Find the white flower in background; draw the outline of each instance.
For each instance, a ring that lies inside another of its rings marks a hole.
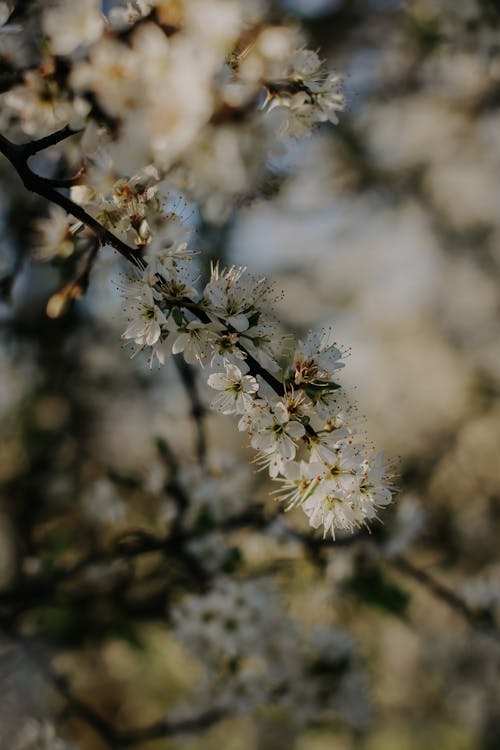
[[[500,621],[500,592],[499,573],[498,568],[493,568],[486,573],[468,580],[462,585],[462,594],[468,606],[474,610],[480,612],[490,612],[499,623]]]
[[[81,97],[76,97],[70,101],[65,93],[60,90],[59,86],[53,77],[34,70],[28,70],[24,75],[24,84],[10,88],[2,98],[2,116],[10,115],[14,120],[19,118],[22,130],[30,137],[41,137],[52,131],[69,124],[74,129],[81,128],[89,111],[89,105]]]
[[[125,29],[146,15],[150,13],[151,9],[152,3],[147,0],[120,0],[120,5],[114,5],[109,12],[108,21],[113,29],[120,31]]]
[[[30,719],[26,723],[17,737],[12,750],[77,750],[77,746],[72,743],[68,743],[58,737],[53,724],[48,721],[42,721],[34,719]]]
[[[260,583],[220,578],[207,594],[186,596],[173,608],[174,634],[204,663],[205,672],[189,700],[191,713],[193,702],[205,710],[216,707],[237,711],[272,705],[286,708],[297,727],[330,712],[334,706],[336,715],[340,714],[338,706],[344,694],[343,682],[357,666],[353,654],[353,645],[346,633],[335,628],[316,628],[310,637],[302,634],[277,598]]]
[[[188,644],[193,653],[204,659],[216,660],[261,652],[266,647],[262,639],[266,634],[268,624],[273,621],[273,610],[264,592],[258,584],[250,582],[242,583],[224,578],[217,581],[212,591],[205,595],[186,595],[175,608],[172,614],[175,629],[179,638]]]
[[[417,497],[413,495],[405,495],[398,503],[394,527],[391,528],[391,533],[384,545],[384,551],[390,557],[397,556],[405,552],[408,548],[418,537],[422,532],[425,526],[426,519],[426,515],[421,503]]]
[[[316,52],[301,48],[291,55],[291,67],[281,80],[267,82],[268,95],[263,108],[275,118],[281,135],[302,139],[310,136],[317,123],[329,121],[336,124],[338,120],[337,113],[345,108],[345,100],[342,90],[342,78],[325,68]]]
[[[302,139],[310,136],[317,119],[317,110],[305,92],[299,92],[290,97],[276,99],[273,106],[268,109],[278,116],[279,129],[280,135],[298,139]]]
[[[35,227],[38,234],[37,240],[34,249],[34,255],[38,260],[47,261],[51,260],[56,257],[66,258],[73,253],[75,245],[75,234],[82,227],[81,223],[71,218],[63,209],[58,206],[51,206],[48,217],[37,220]]]
[[[100,37],[104,27],[104,21],[100,0],[80,0],[76,3],[72,0],[60,0],[56,5],[45,10],[43,18],[43,28],[50,40],[52,50],[54,54],[64,56],[69,55],[82,45],[88,45],[94,42]]]
[[[311,645],[314,658],[325,662],[332,665],[343,661],[352,655],[354,647],[352,640],[348,633],[343,630],[323,627],[316,627],[312,633]]]
[[[210,387],[221,392],[213,401],[213,407],[225,414],[238,414],[245,413],[251,404],[259,388],[258,382],[254,377],[247,375],[243,375],[241,370],[237,366],[230,364],[226,364],[226,373],[215,373],[210,375],[207,382]]]
[[[172,612],[175,635],[203,662],[206,672],[198,686],[198,693],[204,700],[204,705],[235,710],[248,710],[257,705],[266,705],[273,696],[273,691],[299,676],[297,653],[300,643],[293,621],[284,615],[281,603],[262,583],[219,578],[208,594],[185,596]],[[214,683],[219,687],[214,694]]]
[[[317,53],[312,50],[304,49],[300,49],[295,52],[291,58],[291,62],[294,74],[295,77],[300,78],[305,81],[309,80],[310,77],[318,71],[321,65],[321,61]]]
[[[247,463],[243,464],[238,456],[226,452],[220,455],[209,455],[206,466],[188,464],[180,469],[180,478],[182,485],[186,488],[191,504],[187,515],[188,525],[195,525],[198,518],[208,516],[211,521],[222,521],[242,513],[250,503],[252,474]]]
[[[126,504],[119,495],[114,484],[105,477],[94,482],[85,493],[82,499],[82,506],[84,514],[91,520],[100,525],[111,525],[119,523],[125,519],[127,509]]]
[[[113,38],[103,37],[91,47],[88,59],[74,65],[71,72],[70,81],[72,88],[76,91],[92,91],[99,103],[110,116],[115,117],[125,116],[134,106],[140,104],[139,93],[135,84],[140,62],[131,48]],[[129,148],[135,145],[131,140],[128,144]],[[141,137],[139,132],[136,137]]]
[[[177,34],[168,40],[158,27],[152,24],[145,24],[133,34],[134,49],[142,67],[137,73],[140,103],[143,112],[147,112],[146,121],[141,111],[140,125],[156,164],[162,169],[167,169],[185,152],[189,150],[212,115],[214,105],[213,90],[213,79],[224,60],[224,55],[207,44],[200,44],[200,40],[187,33]]]
[[[207,571],[212,574],[223,570],[225,565],[230,561],[232,552],[224,535],[220,533],[215,532],[194,539],[188,543],[187,547],[191,554],[193,554],[203,567]]]

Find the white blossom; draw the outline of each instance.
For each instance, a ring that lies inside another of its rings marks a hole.
[[[178,329],[176,333],[171,335],[173,339],[172,350],[173,354],[183,353],[185,361],[189,364],[199,364],[203,366],[205,362],[209,362],[215,336],[215,332],[204,324],[198,321],[191,321],[184,326]]]
[[[51,260],[56,257],[67,257],[73,253],[75,240],[74,237],[79,228],[82,226],[80,222],[75,222],[63,209],[58,206],[51,206],[48,217],[37,220],[36,227],[38,235],[34,250],[35,257],[40,260],[45,261]]]
[[[297,449],[296,441],[305,434],[305,427],[300,423],[291,419],[285,403],[279,401],[262,412],[258,422],[257,431],[252,434],[251,445],[259,451],[258,459],[261,464],[269,467],[270,476],[275,477],[280,473],[286,473],[285,464],[295,457]]]
[[[305,341],[299,341],[294,357],[294,379],[296,384],[309,383],[316,385],[326,385],[331,382],[333,377],[337,370],[345,366],[341,360],[342,354],[333,338],[333,333],[329,328],[318,333],[310,331]]]
[[[80,0],[76,3],[71,0],[60,0],[55,6],[47,9],[44,14],[43,23],[44,30],[50,40],[52,50],[57,55],[69,55],[82,45],[88,45],[97,40],[103,31],[104,21],[99,0]]]
[[[237,415],[239,430],[248,434],[257,465],[282,483],[280,494],[288,507],[301,506],[313,527],[352,529],[376,516],[376,509],[390,502],[392,492],[384,463],[364,448],[362,437],[336,379],[345,362],[331,331],[312,332],[296,343],[273,318],[277,297],[268,279],[251,275],[245,267],[213,264],[208,281],[196,276],[204,264],[194,262],[193,233],[177,208],[198,205],[203,215],[226,218],[235,198],[251,196],[258,185],[270,153],[279,153],[281,134],[307,137],[318,123],[335,120],[344,103],[339,76],[328,70],[317,52],[306,48],[299,29],[289,24],[263,22],[265,10],[257,0],[244,4],[239,0],[184,0],[174,3],[153,0],[123,1],[105,17],[97,0],[83,0],[75,10],[69,0],[56,0],[40,11],[40,21],[47,40],[43,65],[26,67],[22,83],[5,92],[2,120],[33,136],[67,125],[85,130],[59,147],[70,163],[80,161],[79,184],[72,186],[70,196],[96,221],[129,246],[140,269],[124,289],[126,325],[121,337],[161,365],[172,355],[181,355],[188,364],[206,368],[205,380],[217,393],[212,405],[225,415]],[[57,206],[49,219],[39,221],[39,258],[79,256],[75,236],[82,224],[70,222]],[[67,75],[61,77],[60,66],[68,66]]]
[[[259,388],[257,381],[254,377],[247,375],[243,375],[241,370],[237,366],[230,364],[226,364],[226,373],[215,373],[210,375],[207,382],[210,387],[221,392],[217,398],[213,401],[213,406],[224,414],[240,414],[246,412]]]
[[[248,330],[254,322],[253,317],[260,317],[259,306],[272,289],[265,278],[255,279],[245,273],[246,268],[233,266],[228,269],[220,269],[217,264],[213,269],[211,278],[204,291],[204,298],[207,310],[218,318],[222,318],[226,323],[240,333]]]
[[[365,459],[361,460],[352,450],[348,450],[344,447],[338,454],[336,461],[331,463],[316,464],[318,481],[312,493],[308,494],[301,506],[313,528],[323,527],[325,537],[329,530],[334,538],[336,529],[351,531],[367,521],[376,518],[378,508],[390,503],[392,495],[391,490],[385,479],[387,468],[383,463],[381,454],[377,454],[372,460]]]
[[[158,304],[158,296],[150,285],[144,281],[132,281],[128,290],[128,296],[132,303],[128,311],[134,314],[122,336],[123,339],[131,339],[140,346],[153,346],[159,341],[162,331],[162,327],[167,321],[165,316]]]

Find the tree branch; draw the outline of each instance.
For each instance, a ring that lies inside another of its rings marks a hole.
[[[174,359],[180,377],[191,404],[191,413],[196,429],[196,453],[201,466],[206,465],[207,447],[207,441],[205,429],[205,408],[199,396],[196,380],[196,371],[181,358]]]
[[[420,568],[403,556],[399,556],[389,560],[389,564],[398,571],[422,585],[431,595],[440,600],[457,613],[473,627],[488,636],[500,642],[500,630],[496,627],[492,614],[488,612],[480,613],[475,611],[459,596],[453,591],[441,583],[432,575]]]
[[[126,730],[119,730],[103,717],[90,705],[76,695],[66,677],[58,673],[52,666],[50,660],[37,645],[33,639],[6,631],[6,636],[17,644],[26,654],[43,676],[54,688],[65,701],[70,712],[82,719],[93,729],[108,746],[114,750],[123,747],[129,747],[147,741],[186,734],[206,729],[226,716],[222,711],[212,710],[191,718],[175,721],[170,721],[163,719],[141,728]]]
[[[207,729],[225,717],[225,715],[222,711],[212,710],[193,718],[171,722],[165,719],[143,728],[126,732],[120,732],[116,734],[116,742],[118,747],[127,747],[142,742],[196,732]]]
[[[39,176],[28,166],[28,158],[42,149],[41,143],[52,145],[69,136],[68,131],[66,128],[61,131],[29,144],[21,145],[14,144],[0,134],[0,151],[8,160],[17,172],[25,187],[30,191],[58,205],[71,215],[78,219],[93,231],[101,244],[111,246],[130,262],[138,268],[144,268],[145,264],[140,255],[138,249],[133,249],[108,230],[98,221],[68,197],[58,192],[49,179]],[[61,136],[64,131],[65,135]]]
[[[44,138],[22,145],[14,144],[0,134],[0,151],[8,160],[17,172],[27,189],[60,206],[69,214],[75,217],[92,230],[103,245],[110,245],[137,268],[144,269],[145,264],[137,249],[131,247],[117,237],[81,207],[68,197],[60,193],[55,189],[53,181],[48,178],[43,178],[32,171],[28,164],[29,157],[47,147],[61,141],[75,132],[67,127]],[[258,363],[256,359],[242,346],[248,364],[253,375],[259,375],[278,395],[282,396],[284,388],[282,383]],[[186,299],[180,302],[188,309],[202,322],[210,322],[209,317],[190,300]]]
[[[66,126],[61,129],[42,138],[30,141],[20,146],[24,154],[28,158],[46,149],[63,141],[76,134],[81,131],[74,130],[68,126]]]

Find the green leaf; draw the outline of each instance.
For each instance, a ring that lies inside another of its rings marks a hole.
[[[255,311],[252,315],[248,316],[249,326],[250,327],[257,325],[259,321],[261,315],[260,311]]]
[[[393,581],[377,566],[361,562],[347,585],[348,590],[365,603],[376,608],[381,609],[394,615],[403,618],[405,615],[411,598],[408,592]]]
[[[183,327],[185,323],[184,318],[182,314],[180,309],[178,307],[174,307],[172,310],[172,315],[175,322],[179,327]]]

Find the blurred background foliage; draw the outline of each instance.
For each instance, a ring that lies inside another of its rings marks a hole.
[[[500,4],[494,0],[288,0],[286,11],[303,19],[312,43],[336,70],[345,73],[349,108],[336,128],[326,127],[270,164],[267,185],[219,225],[192,212],[203,263],[220,256],[273,277],[285,294],[275,313],[294,331],[333,324],[339,342],[350,348],[345,376],[373,442],[398,460],[399,496],[380,526],[349,542],[301,548],[243,527],[232,535],[226,572],[273,575],[305,629],[319,622],[342,625],[351,633],[364,666],[372,708],[352,729],[316,727],[295,735],[273,714],[227,721],[194,738],[143,742],[138,748],[325,750],[330,747],[372,750],[494,750],[500,746],[499,662],[500,590],[498,543],[500,528],[499,284],[500,252]],[[240,480],[221,457],[236,448],[233,428],[198,405],[195,420],[184,373],[172,365],[153,372],[120,348],[122,325],[119,288],[125,270],[109,250],[94,267],[88,294],[57,321],[45,316],[46,301],[59,286],[64,269],[28,261],[35,218],[47,210],[42,202],[25,193],[3,159],[0,164],[0,271],[2,292],[0,346],[0,615],[5,632],[39,633],[77,693],[119,724],[131,717],[154,722],[197,677],[197,666],[169,635],[163,621],[167,602],[200,585],[193,561],[178,558],[174,549],[134,558],[134,545],[158,534],[171,517],[181,483],[196,486],[197,422],[204,421],[212,465],[220,466],[205,494],[227,491],[228,500],[257,515],[279,513],[267,496],[269,485],[250,473]],[[3,748],[20,717],[63,710],[24,650],[6,639],[0,654]],[[86,749],[103,747],[95,731],[78,717],[66,716],[66,728]],[[198,514],[196,524],[218,525],[213,511]],[[300,529],[299,512],[285,516],[284,523]],[[249,456],[242,439],[235,450],[244,465]],[[78,562],[94,555],[96,564],[78,571]],[[108,565],[116,545],[124,554]],[[53,572],[73,569],[68,581]],[[199,398],[206,405],[210,396],[199,387]]]

